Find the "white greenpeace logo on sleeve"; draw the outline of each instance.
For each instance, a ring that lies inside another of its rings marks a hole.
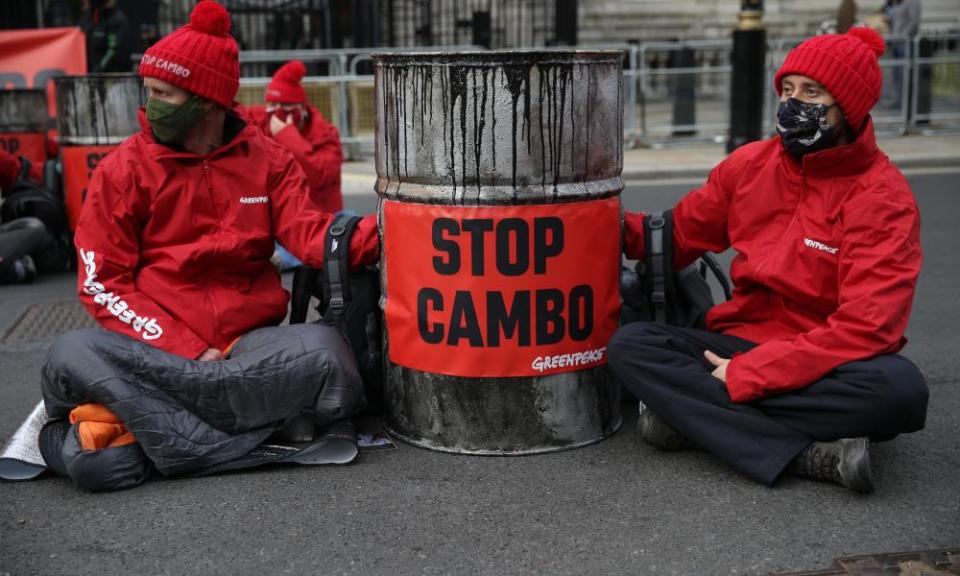
[[[97,304],[103,306],[120,321],[131,326],[145,340],[150,341],[155,340],[163,334],[163,330],[156,321],[156,319],[138,316],[120,296],[107,292],[105,286],[97,281],[95,255],[94,251],[86,251],[81,248],[80,255],[85,274],[83,293],[93,297],[93,301]]]
[[[818,241],[812,240],[808,238],[804,238],[804,244],[808,247],[812,248],[832,254],[836,254],[838,252],[838,248],[829,246]]]
[[[242,196],[239,200],[241,204],[269,204],[269,196]]]

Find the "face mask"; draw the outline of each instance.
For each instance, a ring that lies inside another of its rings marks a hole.
[[[200,123],[206,114],[203,103],[198,96],[194,95],[179,106],[152,98],[148,99],[146,106],[146,115],[151,127],[155,139],[159,142],[165,144],[182,144],[190,130]]]
[[[829,105],[806,103],[793,98],[789,98],[785,101],[780,103],[777,114],[777,130],[781,137],[782,144],[786,150],[798,158],[802,158],[804,155],[829,148],[837,141],[840,133],[838,129],[827,122],[827,113],[835,104]]]

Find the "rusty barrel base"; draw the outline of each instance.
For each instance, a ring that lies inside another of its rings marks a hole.
[[[390,433],[406,443],[433,450],[452,453],[495,456],[524,455],[562,451],[595,443],[615,433],[621,425],[620,400],[620,385],[605,366],[581,371],[535,378],[462,378],[412,370],[389,363],[386,394],[388,409],[387,427]]]
[[[423,440],[415,440],[397,431],[387,423],[386,428],[391,437],[416,447],[445,453],[478,456],[525,456],[554,453],[575,449],[595,444],[615,434],[620,428],[622,424],[622,418],[618,418],[611,431],[604,435],[595,439],[560,447],[533,448],[515,451],[479,450],[465,450],[439,445]]]

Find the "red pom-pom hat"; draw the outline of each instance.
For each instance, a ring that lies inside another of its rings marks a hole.
[[[869,112],[879,99],[882,85],[882,76],[877,59],[886,51],[883,38],[872,29],[861,27],[850,28],[847,33],[816,36],[805,41],[791,51],[775,76],[774,84],[777,94],[781,93],[781,79],[790,74],[804,75],[818,82],[834,97],[854,131],[858,131]]]
[[[280,67],[275,73],[266,90],[265,96],[266,102],[285,103],[306,103],[307,99],[305,91],[301,84],[302,79],[306,73],[306,68],[300,60],[293,60]]]
[[[212,0],[201,0],[194,8],[190,17],[190,22],[161,39],[146,51],[139,65],[140,76],[157,78],[213,101],[226,108],[231,107],[239,87],[239,72],[238,49],[235,41],[230,35],[230,14],[224,7]]]

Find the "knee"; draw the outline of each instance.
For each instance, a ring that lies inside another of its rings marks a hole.
[[[44,361],[45,369],[63,371],[75,363],[82,361],[83,357],[93,349],[95,341],[102,331],[91,328],[71,331],[60,336],[55,339],[48,350]]]
[[[308,324],[300,324],[293,327],[307,352],[329,349],[337,343],[343,341],[335,329],[329,326],[317,323],[312,323]]]
[[[878,414],[883,414],[891,418],[897,417],[911,419],[925,415],[928,401],[928,390],[925,379],[919,368],[903,356],[889,355],[868,360],[871,370],[876,376],[877,404],[875,408]]]
[[[634,322],[625,325],[618,329],[608,344],[607,349],[608,361],[612,369],[617,372],[626,368],[626,364],[629,358],[635,355],[645,346],[645,342],[648,337],[662,334],[661,326],[650,322]]]

